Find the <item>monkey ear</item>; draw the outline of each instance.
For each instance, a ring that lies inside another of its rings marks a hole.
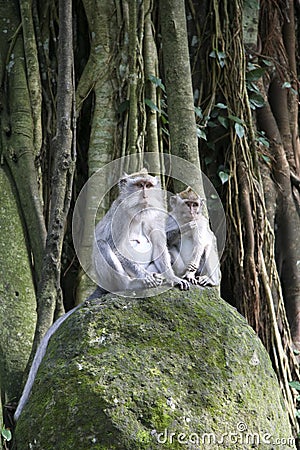
[[[121,177],[118,183],[120,189],[126,185],[127,183],[128,178],[128,174],[124,172],[122,178]]]

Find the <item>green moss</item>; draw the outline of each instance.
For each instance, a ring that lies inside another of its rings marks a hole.
[[[179,438],[183,432],[191,442],[211,432],[216,440],[224,433],[237,433],[239,424],[247,426],[248,433],[270,433],[276,438],[292,437],[287,417],[281,403],[281,394],[268,356],[255,334],[242,317],[231,307],[219,298],[214,290],[193,289],[184,294],[176,290],[148,299],[129,299],[107,296],[102,302],[94,301],[83,306],[63,324],[52,340],[35,384],[31,398],[18,423],[16,433],[19,450],[25,449],[36,438],[36,449],[64,448],[64,450],[93,448],[100,449],[154,449],[183,448]],[[248,449],[249,445],[231,443],[230,450]],[[229,448],[219,444],[210,445],[210,449]],[[260,444],[260,449],[271,448]]]
[[[0,371],[2,398],[6,398],[6,401],[16,400],[21,388],[23,374],[29,357],[34,333],[36,316],[36,303],[30,262],[24,232],[18,210],[17,195],[11,184],[8,176],[4,170],[0,167],[0,190],[1,194],[0,215],[0,330],[1,337],[0,342]]]

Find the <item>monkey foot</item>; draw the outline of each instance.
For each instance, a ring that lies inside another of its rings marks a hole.
[[[209,277],[207,276],[200,276],[196,278],[197,283],[195,283],[201,286],[204,286],[209,287],[213,286],[213,285]]]

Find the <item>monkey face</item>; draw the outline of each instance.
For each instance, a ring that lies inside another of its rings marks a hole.
[[[191,218],[196,218],[196,217],[199,213],[200,209],[200,205],[199,202],[194,200],[194,201],[185,200],[184,202],[186,207],[188,208]]]
[[[153,183],[150,181],[145,180],[135,181],[134,186],[138,192],[139,191],[141,194],[142,199],[141,199],[143,203],[147,203],[148,201],[149,193],[150,189],[153,189],[154,187]]]
[[[126,176],[121,179],[119,183],[122,204],[125,209],[131,210],[131,212],[141,212],[146,210],[149,208],[157,208],[161,209],[161,205],[164,203],[162,190],[161,190],[159,178],[146,174],[147,175]]]

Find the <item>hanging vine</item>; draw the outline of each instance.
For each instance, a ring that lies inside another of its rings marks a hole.
[[[224,267],[225,277],[229,280],[227,288],[236,301],[236,305],[261,338],[270,354],[278,377],[294,431],[299,431],[295,415],[295,397],[289,385],[290,380],[299,378],[298,365],[295,358],[275,258],[275,239],[272,227],[267,217],[263,185],[258,158],[259,152],[259,143],[244,74],[249,70],[243,40],[242,17],[244,4],[241,0],[225,1],[221,3],[217,1],[212,2],[201,36],[195,27],[202,49],[196,52],[198,59],[209,54],[206,73],[201,81],[199,102],[202,112],[200,124],[208,141],[208,146],[203,140],[201,145],[203,163],[219,188],[227,206],[228,246],[226,250]],[[201,62],[196,60],[194,64],[194,87],[197,75]]]

